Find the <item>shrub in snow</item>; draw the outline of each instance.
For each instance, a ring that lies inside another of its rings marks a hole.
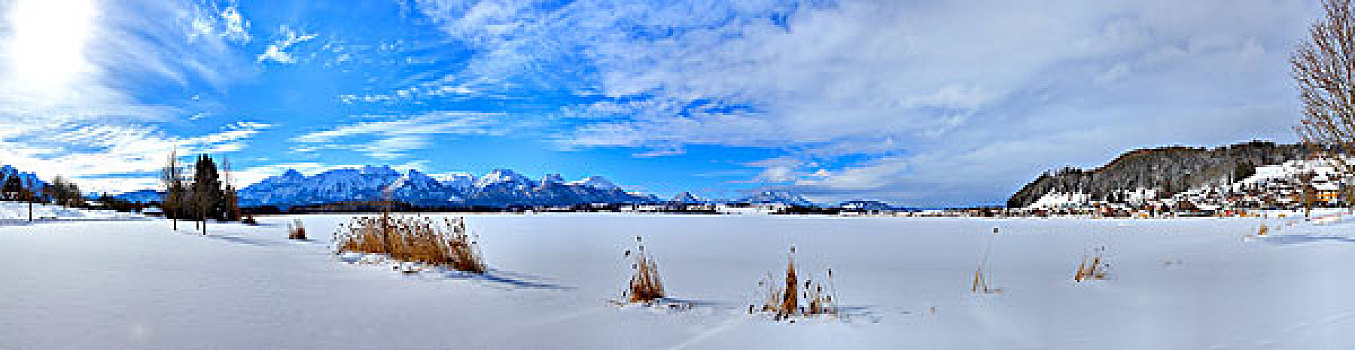
[[[446,219],[439,221],[426,217],[407,217],[385,214],[375,217],[355,217],[346,225],[341,225],[335,241],[340,252],[355,252],[386,255],[395,260],[407,262],[414,262],[438,266],[444,266],[460,271],[475,273],[484,273],[487,269],[481,258],[476,244],[469,236],[465,227],[464,218]]]
[[[792,246],[788,255],[788,262],[784,280],[777,280],[770,272],[758,285],[764,289],[765,299],[760,309],[754,305],[750,305],[749,312],[759,311],[773,314],[775,319],[779,320],[799,316],[826,315],[837,315],[839,310],[833,305],[835,292],[831,290],[832,269],[828,269],[827,273],[830,289],[825,290],[824,285],[815,281],[808,276],[802,284],[797,281],[799,277],[796,270],[793,255],[796,249]]]
[[[651,303],[665,297],[665,291],[654,260],[646,254],[641,237],[637,236],[637,247],[633,253],[630,249],[623,254],[628,257],[633,256],[635,260],[632,265],[633,274],[630,280],[628,289],[623,294],[630,303]]]

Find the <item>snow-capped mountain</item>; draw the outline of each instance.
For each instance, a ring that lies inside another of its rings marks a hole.
[[[703,203],[706,201],[688,192],[682,192],[672,198],[669,202],[676,203]]]
[[[578,181],[571,182],[570,184],[590,187],[602,190],[615,190],[621,188],[608,180],[600,176],[590,176],[586,178]]]
[[[473,187],[477,189],[481,189],[499,186],[499,187],[526,188],[534,187],[534,181],[527,177],[508,169],[501,168],[492,170],[491,172],[481,177],[475,182]]]
[[[402,173],[388,167],[367,166],[359,169],[351,168],[331,170],[312,176],[305,176],[293,170],[239,190],[242,206],[273,205],[281,207],[348,201],[363,201],[382,200],[388,192],[391,199],[426,206],[449,205],[505,206],[520,205],[568,205],[590,203],[629,203],[650,201],[651,197],[626,192],[605,178],[598,176],[591,176],[580,181],[567,182],[558,174],[545,175],[540,182],[508,169],[496,169],[482,176],[459,173],[435,177],[413,170]]]
[[[543,185],[549,183],[564,183],[564,180],[562,176],[558,174],[546,174],[543,178],[540,183]]]
[[[742,199],[741,202],[757,203],[776,203],[800,206],[811,206],[814,204],[797,194],[784,191],[764,191]]]
[[[449,173],[451,174],[434,175],[432,176],[446,186],[461,191],[471,188],[475,184],[478,179],[475,175],[467,173]]]
[[[435,204],[449,201],[454,202],[462,200],[460,191],[414,169],[409,169],[407,173],[382,188],[383,194],[389,193],[391,197],[418,204],[423,203]]]
[[[241,205],[273,205],[286,206],[344,201],[362,201],[381,200],[387,186],[402,178],[402,174],[386,166],[379,167],[367,166],[362,168],[347,168],[331,170],[312,176],[307,177],[294,170],[290,170],[281,175],[268,178],[258,183],[247,187],[239,191]]]
[[[156,190],[136,190],[138,191],[127,192],[112,196],[117,199],[137,203],[160,202],[163,200],[164,192]]]

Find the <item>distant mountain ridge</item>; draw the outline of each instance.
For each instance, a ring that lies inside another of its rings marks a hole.
[[[508,169],[496,169],[485,175],[456,174],[439,179],[412,169],[402,173],[387,166],[367,166],[360,168],[337,169],[310,176],[291,170],[239,190],[241,204],[249,206],[272,205],[282,207],[350,201],[372,201],[383,200],[389,192],[390,199],[425,206],[479,206],[502,207],[518,205],[569,205],[591,203],[636,203],[657,201],[654,196],[628,192],[603,177],[593,176],[567,183],[559,174],[548,174],[538,181]]]
[[[495,169],[482,176],[466,173],[431,175],[412,169],[402,172],[388,166],[365,166],[357,168],[332,169],[309,177],[293,169],[237,190],[241,206],[275,206],[281,208],[349,202],[370,202],[388,199],[424,207],[463,207],[564,206],[599,203],[614,204],[649,204],[672,203],[698,204],[737,203],[778,203],[799,206],[812,206],[816,205],[795,193],[783,191],[762,191],[734,201],[705,199],[689,192],[683,192],[666,201],[654,195],[627,191],[603,176],[589,176],[573,181],[567,181],[558,174],[547,174],[536,180],[509,169]],[[163,193],[160,189],[134,191],[118,194],[114,198],[141,203],[161,201]]]
[[[1046,172],[1014,193],[1007,202],[1007,206],[1013,208],[1026,207],[1049,193],[1078,193],[1088,195],[1091,200],[1115,200],[1126,193],[1146,189],[1167,195],[1210,184],[1227,184],[1243,177],[1257,166],[1282,163],[1286,161],[1300,159],[1311,154],[1311,150],[1296,144],[1277,144],[1261,140],[1215,148],[1167,147],[1133,150],[1123,154],[1103,166],[1089,170],[1067,167],[1054,172]]]
[[[42,180],[34,172],[23,172],[15,167],[8,165],[0,166],[0,184],[2,184],[11,177],[17,177],[24,188],[37,191],[48,185],[48,183]]]

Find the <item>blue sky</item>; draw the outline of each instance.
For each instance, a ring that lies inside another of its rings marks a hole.
[[[66,174],[93,190],[122,191],[155,186],[155,173],[169,151],[208,152],[229,159],[239,186],[294,168],[308,174],[343,166],[383,164],[441,174],[511,168],[533,177],[557,172],[570,179],[600,174],[632,189],[668,196],[687,189],[705,197],[728,198],[764,188],[794,190],[813,200],[876,199],[914,207],[998,203],[1042,171],[1063,166],[1095,166],[1130,148],[1179,144],[1210,146],[1258,138],[1292,142],[1299,109],[1285,59],[1319,9],[1316,1],[1004,1],[508,1],[394,0],[350,1],[0,0],[0,162],[49,176]]]

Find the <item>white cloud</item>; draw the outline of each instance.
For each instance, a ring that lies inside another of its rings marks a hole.
[[[781,149],[802,164],[767,166],[758,181],[793,182],[796,188],[826,198],[872,197],[928,205],[999,201],[1043,170],[1067,164],[1093,166],[1133,147],[1182,143],[1214,145],[1260,137],[1289,141],[1297,109],[1287,72],[1287,55],[1316,11],[1312,3],[1301,1],[1237,2],[1225,1],[957,1],[937,2],[859,1],[828,5],[781,2],[725,4],[690,1],[638,2],[617,6],[599,1],[576,1],[555,10],[496,1],[427,1],[417,2],[453,38],[489,49],[471,61],[467,74],[512,77],[537,67],[558,68],[542,62],[584,62],[595,74],[573,79],[596,87],[603,101],[566,109],[561,115],[577,126],[558,137],[566,147],[628,147],[646,149],[637,155],[658,155],[693,144]],[[829,166],[807,165],[819,160],[861,159]],[[575,57],[563,48],[581,48],[583,57]]]
[[[286,25],[281,25],[278,30],[279,39],[267,46],[264,53],[258,55],[256,61],[261,62],[271,61],[284,64],[292,64],[298,62],[293,53],[286,51],[293,46],[315,39],[317,34],[294,30]]]
[[[0,153],[5,155],[0,161],[27,171],[35,172],[47,178],[61,175],[75,180],[87,190],[103,192],[133,190],[146,183],[153,183],[171,151],[177,150],[182,157],[198,153],[229,153],[241,149],[261,131],[271,128],[270,124],[254,122],[239,122],[223,126],[216,132],[190,137],[171,136],[155,128],[146,126],[79,123],[48,123],[44,121],[25,120],[12,124],[0,122],[0,126],[12,132],[0,134]]]
[[[250,22],[244,18],[236,6],[232,5],[221,8],[214,3],[192,8],[192,13],[188,20],[191,30],[188,34],[188,41],[195,41],[205,37],[221,38],[233,42],[242,44],[250,42],[252,38],[249,32]]]
[[[232,53],[236,45],[248,40],[248,23],[235,7],[223,9],[204,4],[173,1],[125,2],[82,0],[17,0],[0,3],[0,111],[0,161],[48,177],[64,175],[81,182],[88,191],[126,190],[117,184],[134,187],[151,182],[165,155],[176,146],[184,152],[227,152],[241,149],[253,135],[269,125],[250,123],[227,125],[215,133],[188,137],[170,136],[152,123],[166,123],[189,115],[178,107],[140,100],[129,86],[186,86],[200,84],[218,87],[228,82],[237,72]]]

